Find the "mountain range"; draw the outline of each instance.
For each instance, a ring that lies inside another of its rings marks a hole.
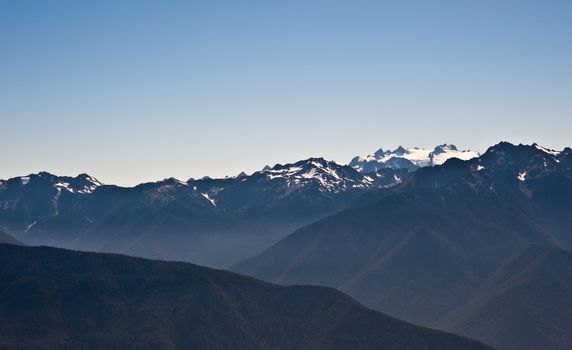
[[[266,168],[254,173],[219,179],[206,178],[183,181],[172,178],[128,188],[103,184],[85,173],[75,177],[60,177],[45,172],[0,181],[0,229],[25,244],[44,244],[72,249],[121,253],[157,259],[189,261],[213,267],[220,267],[282,285],[312,284],[333,287],[348,294],[367,307],[404,321],[476,339],[502,350],[531,349],[572,349],[572,235],[572,149],[556,151],[536,145],[518,145],[502,142],[491,147],[483,155],[445,144],[430,150],[401,147],[394,151],[379,151],[365,158],[356,158],[346,166],[319,157]]]
[[[258,255],[235,266],[235,271],[280,284],[314,284],[331,286],[346,292],[369,307],[410,322],[450,331],[478,339],[501,349],[568,349],[572,347],[572,278],[572,235],[572,151],[569,147],[559,153],[536,145],[514,145],[503,142],[490,148],[482,156],[468,160],[450,159],[441,165],[419,169],[400,184],[369,198],[363,205],[348,209],[301,228]]]
[[[493,349],[478,342],[442,332],[408,324],[367,309],[339,291],[330,288],[306,286],[280,287],[228,272],[184,263],[154,261],[109,254],[77,252],[45,247],[23,247],[0,243],[0,349],[284,349],[321,349],[470,350]]]
[[[226,267],[259,252],[297,228],[343,209],[362,193],[375,189],[390,187],[405,179],[410,173],[407,169],[382,169],[375,173],[363,174],[348,166],[318,158],[311,158],[300,162],[269,167],[252,174],[220,179],[191,179],[185,182],[172,178],[128,188],[103,184],[87,174],[72,177],[58,176],[45,172],[0,181],[0,228],[27,243],[51,245],[73,249],[123,253],[151,258],[183,260],[216,267]]]

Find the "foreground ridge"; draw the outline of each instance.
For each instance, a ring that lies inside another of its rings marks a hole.
[[[418,350],[491,349],[480,343],[453,335],[408,324],[367,309],[342,293],[330,288],[306,286],[280,287],[235,274],[184,263],[154,261],[109,254],[77,252],[45,247],[29,248],[0,244],[0,323],[0,347],[7,349],[32,348],[36,349],[79,348],[88,344],[91,349],[374,349]]]

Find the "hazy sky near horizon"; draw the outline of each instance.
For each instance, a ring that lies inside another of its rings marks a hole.
[[[46,170],[64,176],[87,172],[104,182],[125,185],[171,177],[186,179],[191,177],[235,175],[243,170],[250,172],[269,164],[284,163],[316,155],[346,163],[355,155],[372,153],[380,147],[394,149],[397,145],[431,147],[445,142],[480,151],[501,140],[539,144],[558,149],[572,145],[572,1],[505,1],[501,0],[463,1],[28,1],[0,1],[0,179]]]

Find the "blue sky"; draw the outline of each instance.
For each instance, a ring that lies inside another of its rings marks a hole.
[[[0,1],[0,179],[44,170],[72,176],[85,171],[105,182],[127,185],[173,176],[179,178],[231,175],[317,155],[345,163],[353,156],[399,145],[429,147],[445,142],[480,151],[501,140],[540,144],[559,149],[572,143],[572,1],[196,1]]]

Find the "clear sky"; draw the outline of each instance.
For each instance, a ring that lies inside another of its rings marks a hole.
[[[501,140],[528,143],[536,142],[555,149],[572,146],[572,1],[515,0],[387,1],[213,1],[52,1],[0,0],[0,179],[46,170],[63,176],[87,172],[104,182],[127,185],[174,176],[181,179],[205,176],[224,176],[317,155],[347,163],[353,156],[400,145],[426,147],[446,142],[481,151]]]

